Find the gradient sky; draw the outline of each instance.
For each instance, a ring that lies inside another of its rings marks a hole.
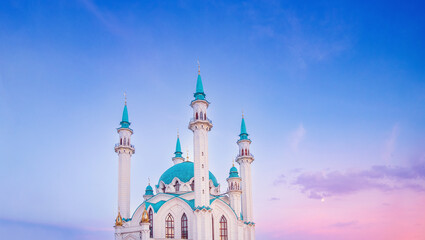
[[[54,0],[48,1],[0,1],[0,136],[1,165],[0,236],[12,239],[113,239],[113,226],[117,211],[117,156],[113,150],[124,103],[123,92],[127,91],[129,115],[134,131],[132,142],[137,148],[132,160],[131,211],[141,203],[148,176],[154,183],[170,165],[178,128],[184,152],[192,150],[192,134],[187,128],[197,73],[196,60],[201,61],[201,73],[207,98],[210,102],[209,116],[215,124],[209,139],[211,170],[220,181],[222,192],[227,188],[225,180],[238,149],[236,143],[243,108],[255,158],[252,168],[256,231],[258,240],[425,239],[425,18],[423,1],[313,1],[309,2],[291,1],[134,1]]]

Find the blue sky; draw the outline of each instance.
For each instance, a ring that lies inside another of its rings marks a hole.
[[[9,226],[37,239],[58,239],[58,233],[72,239],[113,239],[112,228],[117,202],[117,157],[113,150],[123,106],[123,92],[127,91],[130,120],[135,133],[133,139],[136,149],[132,164],[132,211],[140,204],[148,176],[154,183],[172,163],[177,129],[180,129],[183,152],[192,150],[192,136],[187,126],[191,113],[189,104],[193,97],[197,71],[196,60],[200,61],[204,88],[211,105],[208,113],[215,125],[210,134],[210,157],[211,169],[225,190],[228,170],[237,151],[236,141],[240,125],[241,111],[245,112],[247,127],[253,142],[251,151],[256,157],[253,167],[255,205],[269,207],[255,209],[258,239],[321,239],[338,239],[348,233],[357,238],[382,237],[379,232],[367,232],[366,225],[379,229],[385,217],[374,212],[377,222],[367,222],[365,215],[352,220],[349,212],[331,214],[326,220],[314,217],[296,230],[291,229],[291,224],[301,226],[307,213],[296,209],[319,209],[331,213],[342,203],[357,209],[359,200],[372,199],[370,209],[377,210],[383,204],[389,204],[400,191],[412,197],[404,210],[425,211],[416,204],[423,199],[425,172],[413,172],[413,165],[422,170],[425,162],[425,33],[424,3],[417,1],[400,2],[392,1],[309,1],[305,2],[273,1],[129,1],[125,2],[79,0],[75,1],[3,1],[0,5],[0,120],[1,179],[0,185],[4,194],[0,201],[1,232],[7,236]],[[347,183],[349,191],[339,191],[326,185],[333,180],[345,180],[367,175],[372,171],[402,184],[396,190],[387,192],[373,184],[367,189],[361,180]],[[425,222],[414,214],[403,219],[419,224],[411,230],[421,239],[425,236]],[[308,184],[311,176],[324,181],[320,188]],[[324,231],[321,222],[326,222],[327,226],[343,226],[334,231]],[[404,170],[414,175],[408,175],[394,174],[395,170]],[[269,224],[272,220],[280,222],[279,228]],[[420,188],[410,188],[412,183],[419,184]],[[327,206],[317,199],[325,199]]]

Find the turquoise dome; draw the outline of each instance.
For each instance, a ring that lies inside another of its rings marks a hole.
[[[194,163],[192,162],[182,162],[171,167],[164,172],[159,179],[157,187],[159,187],[161,181],[163,181],[166,185],[170,184],[175,177],[176,177],[182,182],[186,183],[190,181],[194,176]],[[210,172],[209,173],[209,178],[213,183],[216,188],[219,185],[215,176]]]
[[[146,188],[145,193],[145,195],[155,195],[153,193],[153,189],[149,184]]]
[[[234,166],[230,169],[229,176],[229,178],[235,177],[239,177],[237,168]]]

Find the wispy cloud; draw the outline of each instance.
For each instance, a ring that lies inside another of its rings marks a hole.
[[[357,225],[358,223],[358,221],[348,221],[346,222],[338,222],[334,224],[330,225],[331,227],[342,228],[350,227],[354,225]]]
[[[269,197],[269,201],[276,201],[280,200],[280,198],[274,197],[270,198]]]
[[[383,154],[383,158],[387,164],[390,163],[391,158],[392,159],[396,144],[397,139],[399,135],[399,125],[397,124],[395,124],[392,129],[390,134],[386,140]]]
[[[100,228],[92,226],[86,227],[85,225],[84,227],[64,225],[35,222],[25,221],[21,220],[0,218],[0,233],[2,233],[2,237],[8,239],[43,239],[47,240],[62,239],[67,240],[82,239],[80,240],[87,239],[95,240],[98,239],[105,239],[113,235],[113,228],[111,227],[106,228],[100,227]]]
[[[298,128],[292,133],[290,140],[290,145],[292,150],[294,151],[298,151],[298,149],[299,145],[304,138],[306,134],[306,131],[302,124],[300,124]]]
[[[361,191],[373,189],[381,191],[391,191],[401,189],[408,189],[412,191],[425,192],[425,159],[423,158],[409,164],[409,166],[391,166],[377,165],[365,170],[332,171],[314,172],[307,172],[299,174],[291,184],[300,187],[301,191],[306,194],[309,198],[316,199],[322,199],[325,197],[350,194]],[[280,175],[275,182],[276,185],[282,183]]]
[[[273,183],[274,185],[278,185],[282,184],[286,182],[285,180],[285,176],[286,175],[282,174],[280,175],[279,175],[275,181]]]
[[[80,0],[80,1],[87,10],[98,19],[105,28],[110,32],[116,35],[120,35],[123,36],[124,34],[123,28],[118,22],[117,18],[111,13],[105,10],[101,10],[92,0]]]

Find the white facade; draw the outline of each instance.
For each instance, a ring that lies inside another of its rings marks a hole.
[[[154,188],[148,185],[144,195],[144,200],[134,212],[130,215],[130,161],[135,148],[129,143],[133,132],[129,127],[127,106],[125,106],[121,127],[117,129],[120,137],[120,143],[116,145],[115,150],[119,156],[118,213],[115,229],[115,240],[173,239],[214,240],[255,240],[255,225],[253,221],[253,211],[251,180],[251,163],[255,160],[249,152],[250,141],[247,136],[244,119],[242,120],[241,133],[241,138],[238,142],[239,152],[236,161],[240,166],[240,177],[236,166],[232,167],[229,174],[227,192],[220,193],[220,185],[215,177],[209,170],[208,147],[208,133],[214,125],[207,117],[207,110],[209,103],[205,98],[200,73],[198,75],[195,99],[191,103],[193,110],[193,117],[189,122],[189,128],[193,133],[194,161],[190,162],[182,157],[179,138],[177,143],[175,155],[172,159],[175,164],[162,174]],[[146,217],[142,217],[145,210],[148,214],[150,222],[146,222]]]

